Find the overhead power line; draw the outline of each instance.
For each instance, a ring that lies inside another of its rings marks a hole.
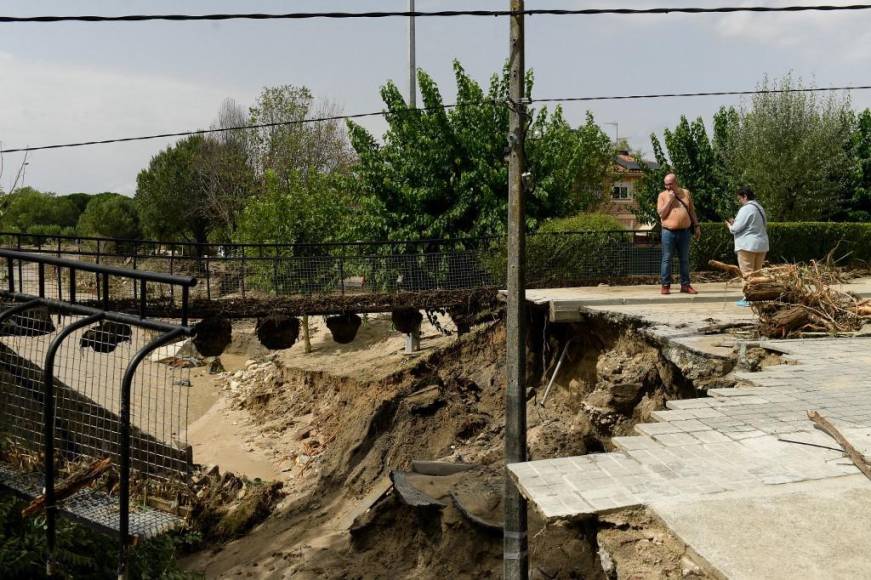
[[[350,120],[370,117],[387,116],[405,113],[411,114],[456,108],[458,104],[448,104],[439,106],[411,108],[397,111],[383,111],[310,118],[268,123],[216,128],[191,130],[120,138],[7,149],[1,149],[0,153],[17,153],[55,149],[72,148],[96,145],[179,137],[284,126],[288,126],[342,120]],[[697,92],[595,96],[535,98],[527,100],[528,104],[539,103],[581,102],[699,97],[724,96],[744,96],[762,94],[803,93],[871,90],[871,85],[840,86],[732,91]],[[501,101],[485,100],[480,102],[464,104],[463,106],[491,106],[504,103]]]
[[[619,95],[615,96],[573,97],[539,98],[531,99],[530,102],[536,103],[559,102],[581,102],[615,100],[632,100],[651,99],[720,96],[744,96],[762,94],[797,93],[806,92],[831,92],[861,90],[871,90],[871,85],[856,85],[854,86],[843,86],[778,89],[731,91],[697,92],[650,94]]]
[[[716,14],[745,12],[766,13],[854,11],[871,9],[871,4],[853,4],[847,5],[748,6],[690,7],[618,8],[558,9],[530,9],[521,11],[501,10],[472,10],[329,12],[260,13],[179,14],[147,14],[110,16],[88,15],[50,16],[0,16],[0,23],[108,22],[183,21],[271,20],[348,19],[376,19],[398,17],[404,18],[413,17],[421,18],[432,17],[504,17],[521,15],[532,16],[551,16],[640,15],[697,14]]]

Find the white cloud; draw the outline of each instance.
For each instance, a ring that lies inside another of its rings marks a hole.
[[[68,66],[20,58],[7,53],[0,53],[0,78],[5,79],[0,96],[0,135],[4,148],[31,146],[149,134],[207,127],[214,117],[224,97],[248,98],[242,91],[217,85],[205,86],[170,77],[104,70],[85,66]],[[31,153],[26,182],[38,188],[63,192],[121,189],[123,193],[132,193],[136,174],[167,141],[162,140],[142,143],[106,145],[86,148]],[[6,163],[7,175],[3,176],[3,185],[8,187],[9,167],[18,164],[10,154]]]
[[[716,33],[723,38],[739,41],[746,40],[763,45],[786,48],[805,57],[826,58],[857,62],[871,57],[871,43],[867,42],[869,37],[867,24],[869,14],[861,12],[803,12],[799,13],[736,13],[724,15],[717,18],[713,27]],[[789,5],[809,5],[818,4],[817,0],[793,0]],[[745,1],[741,5],[759,4]]]

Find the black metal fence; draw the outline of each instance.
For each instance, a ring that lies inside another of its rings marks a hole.
[[[195,283],[194,279],[140,271],[132,272],[48,256],[0,250],[0,256],[6,260],[6,289],[0,293],[0,424],[7,447],[3,449],[5,463],[0,464],[0,483],[29,496],[45,495],[48,575],[54,567],[55,521],[60,505],[54,494],[61,468],[73,468],[97,459],[109,459],[118,469],[117,496],[87,488],[65,502],[62,509],[74,518],[105,531],[119,531],[121,539],[119,570],[123,574],[131,537],[150,538],[178,524],[178,518],[139,506],[133,513],[130,508],[131,486],[186,479],[192,467],[191,449],[186,440],[188,395],[190,388],[188,370],[160,364],[160,349],[191,336],[191,328],[148,318],[147,305],[153,287],[175,286],[184,312],[189,290]],[[79,286],[87,274],[95,274],[103,295],[118,282],[131,283],[141,298],[139,316],[124,314],[76,302],[89,297]],[[23,278],[18,273],[35,273],[37,293],[21,292]],[[64,300],[52,298],[55,282],[63,283]]]
[[[320,244],[212,244],[0,233],[0,247],[75,259],[101,266],[106,265],[199,277],[201,281],[196,290],[196,297],[211,298],[255,295],[372,294],[477,288],[503,285],[505,273],[505,239],[496,237],[440,240],[355,242]],[[658,232],[621,230],[605,232],[570,232],[530,234],[528,238],[528,287],[581,285],[636,276],[654,276],[659,273],[660,253]],[[113,296],[141,299],[138,285],[129,282],[126,287],[108,289]],[[38,272],[17,272],[19,291],[39,283]],[[148,299],[165,298],[175,290],[171,286]],[[102,288],[96,281],[90,291],[97,297]],[[48,282],[63,287],[65,283],[55,276]]]

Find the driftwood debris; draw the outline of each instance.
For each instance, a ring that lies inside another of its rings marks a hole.
[[[769,267],[743,276],[737,266],[711,260],[708,265],[713,268],[731,273],[742,280],[745,299],[751,303],[759,321],[759,331],[764,336],[781,338],[819,333],[847,333],[859,330],[871,315],[871,303],[835,286],[844,282],[841,273],[828,262],[811,262],[807,264],[789,264]]]
[[[107,471],[111,466],[111,461],[108,457],[96,461],[76,472],[55,488],[55,497],[56,501],[61,501],[68,498],[89,485]],[[45,496],[43,495],[36,498],[21,511],[23,519],[41,512],[45,509]]]
[[[712,268],[729,273],[737,277],[744,277],[738,266],[731,264],[724,263],[716,260],[709,260],[708,265]]]
[[[858,469],[869,479],[871,479],[871,466],[865,460],[864,456],[850,444],[834,425],[816,411],[808,411],[807,414],[809,419],[814,422],[816,428],[824,432],[833,438],[842,447],[844,451]]]

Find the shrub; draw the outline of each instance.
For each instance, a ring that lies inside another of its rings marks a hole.
[[[57,238],[63,236],[75,236],[76,232],[74,228],[70,227],[64,227],[57,224],[51,224],[49,225],[35,225],[31,226],[27,229],[27,233],[32,235],[24,238],[22,242],[26,244],[40,246],[49,244],[54,246],[57,242]]]
[[[771,248],[767,258],[773,262],[804,262],[824,259],[831,251],[834,260],[840,265],[871,264],[871,223],[819,222],[784,222],[767,224]],[[706,223],[701,225],[703,233],[701,241],[693,245],[693,252],[692,256],[694,267],[698,269],[706,269],[708,260],[714,259],[731,263],[735,262],[733,238],[722,223]]]
[[[631,232],[625,231],[615,217],[605,214],[580,214],[575,216],[550,220],[544,224],[538,232],[527,236],[527,287],[562,286],[625,276],[631,273],[631,258],[635,251]],[[504,283],[507,262],[505,241],[501,240],[495,243],[490,253],[483,260],[492,277],[499,283]]]
[[[44,570],[45,540],[44,517],[24,519],[19,512],[27,504],[15,496],[3,492],[0,496],[0,578],[45,578]],[[57,523],[56,558],[65,578],[117,578],[117,538],[105,536],[60,517]],[[131,553],[129,571],[132,578],[159,578],[169,580],[183,580],[197,578],[194,574],[182,570],[176,562],[176,553],[186,544],[189,534],[180,532],[150,539],[136,546]]]
[[[595,213],[583,213],[573,216],[547,220],[538,231],[541,232],[570,232],[589,231],[619,231],[624,229],[621,223],[613,216],[607,214]]]

